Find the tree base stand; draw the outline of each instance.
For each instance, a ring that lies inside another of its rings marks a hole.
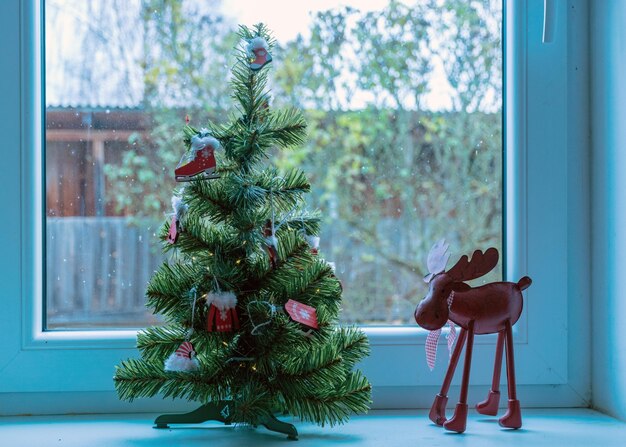
[[[222,422],[226,425],[230,425],[235,422],[232,418],[232,401],[228,400],[223,400],[216,402],[208,403],[188,413],[176,414],[163,414],[155,419],[155,428],[160,429],[169,428],[169,424],[197,424],[212,420]],[[280,421],[273,416],[267,416],[258,422],[269,430],[287,435],[288,439],[294,440],[298,440],[298,433],[294,425]]]

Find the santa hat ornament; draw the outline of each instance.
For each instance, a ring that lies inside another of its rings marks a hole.
[[[268,50],[268,42],[263,38],[258,36],[248,41],[246,49],[249,56],[251,60],[250,65],[250,69],[253,71],[257,71],[259,70],[272,61],[272,57]]]
[[[179,348],[166,359],[164,366],[165,371],[182,372],[197,371],[200,367],[199,363],[196,357],[196,353],[192,344],[189,340],[193,332],[193,327],[190,327],[187,333],[185,341],[179,346]],[[191,317],[192,323],[195,313],[195,309],[197,298],[197,291],[194,286],[189,293],[193,298]]]
[[[165,371],[178,372],[187,372],[199,370],[200,366],[196,357],[196,353],[191,342],[186,341],[181,344],[179,348],[166,359],[164,367]]]
[[[237,300],[236,295],[232,292],[223,292],[213,292],[208,294],[206,303],[209,309],[207,320],[207,332],[229,332],[239,328],[239,324],[238,315],[236,309]]]

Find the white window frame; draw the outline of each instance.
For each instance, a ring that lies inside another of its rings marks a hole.
[[[586,57],[586,2],[573,0],[505,0],[506,59],[506,213],[507,279],[516,280],[527,274],[533,278],[533,286],[525,292],[525,311],[516,328],[515,355],[520,400],[527,406],[587,406],[589,402],[589,292],[589,207],[588,148],[586,104],[587,74]],[[130,404],[117,401],[112,380],[115,365],[122,359],[137,356],[134,331],[43,331],[43,245],[44,189],[42,172],[43,116],[41,84],[42,16],[40,0],[5,0],[0,3],[0,62],[3,66],[3,80],[0,84],[0,134],[4,163],[0,164],[0,178],[4,179],[0,194],[5,211],[0,223],[4,255],[0,260],[0,274],[3,286],[0,293],[0,332],[0,414],[138,411],[162,411],[189,408],[189,404],[153,399]],[[361,364],[374,386],[375,408],[429,407],[443,377],[445,350],[442,344],[437,370],[429,373],[424,358],[425,331],[416,327],[367,327],[373,354]],[[469,399],[480,398],[490,384],[495,336],[481,336],[476,339]],[[450,392],[451,403],[457,399],[455,387]],[[459,371],[453,383],[458,385]]]

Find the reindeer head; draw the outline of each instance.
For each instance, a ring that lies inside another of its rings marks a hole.
[[[494,268],[499,258],[498,250],[492,247],[483,252],[478,249],[474,252],[470,261],[467,255],[463,255],[455,265],[446,272],[445,269],[449,256],[447,252],[448,246],[443,239],[432,246],[427,261],[427,265],[429,273],[424,279],[429,285],[428,295],[417,305],[414,316],[418,325],[428,330],[436,330],[444,326],[448,320],[449,310],[448,299],[452,292],[466,290],[470,287],[463,282],[483,276]]]

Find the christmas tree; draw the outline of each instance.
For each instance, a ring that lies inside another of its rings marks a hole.
[[[200,131],[187,124],[183,132],[189,160],[176,169],[176,180],[186,182],[173,196],[174,212],[159,232],[169,258],[152,277],[147,288],[147,306],[166,320],[164,325],[139,331],[137,344],[143,358],[126,360],[117,367],[114,379],[119,398],[127,400],[158,395],[197,401],[203,406],[185,415],[164,415],[157,419],[157,428],[176,422],[199,422],[209,419],[267,427],[297,437],[295,428],[274,418],[275,413],[287,414],[322,425],[344,423],[352,412],[367,412],[372,387],[362,373],[352,367],[370,351],[366,337],[358,328],[338,326],[342,287],[332,268],[318,253],[320,214],[307,212],[304,197],[311,187],[303,171],[296,169],[281,173],[267,163],[271,149],[294,149],[306,141],[306,124],[300,110],[272,110],[266,82],[274,41],[265,26],[261,24],[238,29],[243,43],[236,51],[231,83],[237,114],[224,124],[211,123]]]

